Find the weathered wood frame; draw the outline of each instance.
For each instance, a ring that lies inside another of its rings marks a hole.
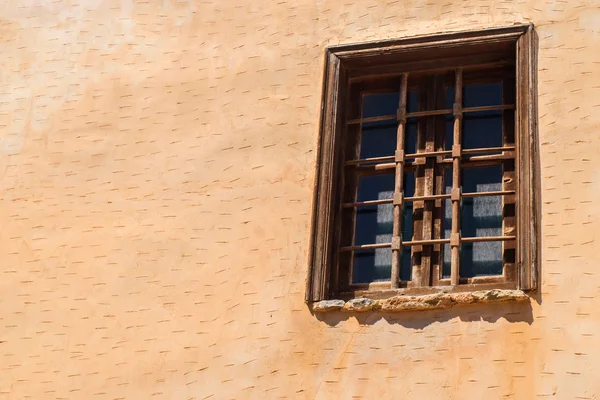
[[[483,65],[502,65],[502,51],[494,52],[495,47],[500,49],[507,45],[516,46],[516,92],[515,125],[517,194],[516,199],[517,229],[516,258],[518,279],[517,288],[528,291],[538,289],[539,222],[538,191],[539,187],[536,90],[536,57],[533,25],[529,24],[494,29],[415,37],[330,47],[326,49],[320,131],[317,158],[314,201],[306,298],[307,303],[335,297],[338,293],[336,270],[332,267],[337,261],[337,239],[339,235],[339,213],[344,182],[340,172],[344,162],[342,155],[342,137],[347,124],[343,100],[346,96],[349,82],[376,76],[399,76],[412,71],[432,71],[453,68],[465,69]],[[484,289],[495,284],[459,285],[453,281],[451,286],[423,288],[393,288],[389,290],[377,290],[371,297],[384,297],[402,293],[416,294],[442,290],[447,291],[459,291]]]

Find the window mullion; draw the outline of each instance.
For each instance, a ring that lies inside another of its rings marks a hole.
[[[397,131],[397,142],[395,154],[395,182],[393,202],[393,224],[392,241],[391,288],[398,288],[400,281],[401,258],[402,250],[402,224],[403,190],[404,166],[405,157],[404,150],[406,123],[407,82],[407,74],[403,74],[401,78],[400,88],[399,105],[397,113],[398,126]]]
[[[443,244],[437,244],[433,246],[433,255],[438,257],[432,257],[431,280],[431,286],[439,286],[442,275],[443,261],[442,250]],[[444,207],[446,203],[446,199],[439,199],[434,201],[433,228],[432,239],[441,239],[443,236],[443,229]],[[434,171],[434,185],[433,189],[435,195],[445,195],[444,173],[445,168],[441,161],[445,156],[438,156],[435,158]],[[435,151],[445,151],[446,123],[445,116],[437,116],[435,122]],[[437,82],[435,91],[436,95],[436,108],[441,109],[445,108],[446,99],[445,80],[443,75],[437,76]]]
[[[453,171],[451,197],[452,204],[451,247],[451,285],[458,285],[460,277],[460,217],[461,197],[460,164],[461,154],[462,118],[462,77],[463,79],[462,69],[457,69],[455,81],[455,100],[453,110],[454,117],[453,138],[452,154],[453,162]]]
[[[411,286],[416,287],[422,286],[422,268],[423,250],[425,245],[421,243],[424,239],[423,235],[424,227],[423,213],[426,201],[421,198],[425,196],[425,172],[424,168],[426,161],[426,157],[420,156],[415,158],[414,164],[415,166],[415,195],[420,199],[413,203],[413,242],[417,242],[420,244],[413,244],[411,248],[412,274]],[[426,144],[427,118],[417,118],[416,154],[425,153]],[[418,112],[428,110],[428,95],[430,91],[426,79],[420,79],[418,89]]]
[[[431,274],[433,263],[433,244],[428,244],[423,246],[422,250],[418,285],[422,287],[431,286]],[[434,194],[435,173],[435,157],[425,157],[420,160],[423,169],[422,190],[424,196],[429,196]],[[422,240],[433,240],[433,226],[434,220],[433,216],[434,210],[435,200],[432,199],[423,201]],[[435,151],[435,124],[437,116],[426,117],[426,122],[424,136],[424,146],[423,151],[427,153]],[[437,106],[438,89],[440,84],[439,77],[431,77],[426,84],[426,106],[427,110],[435,110]]]

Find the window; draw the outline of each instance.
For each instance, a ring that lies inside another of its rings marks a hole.
[[[306,301],[340,298],[372,297],[488,289],[513,289],[532,290],[537,287],[537,169],[533,33],[531,24],[505,28],[335,47],[326,51],[323,105],[318,159],[309,280]]]

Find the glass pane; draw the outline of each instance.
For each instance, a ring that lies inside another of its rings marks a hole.
[[[444,115],[445,123],[445,130],[446,134],[445,141],[445,150],[451,150],[453,143],[453,135],[454,119],[453,115]],[[447,87],[446,90],[445,109],[451,109],[453,108],[455,92],[454,87]]]
[[[418,110],[418,92],[416,91],[409,91],[407,94],[407,113],[419,111]]]
[[[364,123],[362,129],[360,153],[360,157],[361,159],[373,157],[394,156],[397,142],[397,124],[396,120],[387,120],[385,121]]]
[[[357,208],[355,241],[356,245],[384,243],[391,243],[393,227],[393,204],[384,204],[382,205],[366,206]],[[353,283],[365,283],[377,281],[389,281],[391,276],[391,248],[356,251],[354,257]],[[388,199],[393,197],[394,175],[388,174],[361,177],[359,181],[358,201],[381,199]],[[412,238],[413,229],[412,224],[412,203],[406,203],[403,209],[403,221],[402,228],[404,240]],[[401,258],[401,280],[410,281],[411,271],[410,248],[404,248]],[[415,181],[413,173],[406,173],[404,180],[404,196],[414,196]]]
[[[363,112],[362,114],[363,118],[391,115],[395,118],[399,103],[399,92],[394,92],[392,93],[382,93],[368,94],[363,96]]]
[[[502,105],[502,82],[496,82],[494,83],[487,83],[481,84],[465,85],[463,89],[463,107],[474,107],[485,106]]]
[[[502,196],[484,196],[475,198],[463,198],[461,202],[461,237],[502,236]],[[461,248],[461,256],[460,277],[469,277],[502,274],[502,242],[482,242],[480,243],[462,243]],[[500,165],[474,168],[466,168],[462,170],[462,193],[467,193],[502,190],[502,167]],[[451,200],[447,199],[444,202],[443,233],[445,238],[450,238],[452,217]],[[442,273],[444,278],[449,278],[451,271],[451,250],[449,244],[444,244]],[[447,168],[444,175],[445,193],[450,193],[452,186],[452,168]]]
[[[461,235],[465,237],[502,236],[502,196],[484,196],[475,198],[463,198],[461,203]],[[502,274],[502,242],[481,242],[479,243],[465,243],[461,245],[461,277],[469,277]],[[467,168],[462,171],[462,183],[463,193],[490,191],[502,190],[502,167],[498,165],[475,168]]]
[[[417,145],[417,123],[416,118],[408,118],[405,128],[405,144],[404,149],[406,154],[413,154],[417,152],[416,143]],[[411,159],[407,161],[412,161]]]
[[[372,94],[364,96],[363,117],[373,117],[378,116],[393,115],[395,119],[363,123],[362,128],[360,158],[364,158],[393,156],[395,152],[397,141],[397,122],[395,117],[398,106],[399,97],[399,93],[384,93],[380,94]],[[405,134],[405,153],[416,153],[416,141],[417,131],[416,118],[409,118],[406,125]],[[407,108],[408,112],[416,111],[418,106],[417,92],[411,90],[407,96]]]
[[[355,245],[380,243],[391,243],[393,224],[393,204],[383,204],[374,206],[358,207],[356,217],[356,228]],[[360,251],[354,252],[354,260],[353,283],[366,283],[381,280],[389,280],[391,275],[391,248]],[[359,180],[357,201],[362,201],[393,198],[394,186],[394,174],[363,176]]]
[[[393,204],[384,204],[357,208],[355,241],[356,245],[380,243],[391,243],[393,224]],[[385,248],[366,251],[358,251],[354,253],[354,264],[353,283],[365,283],[380,280],[389,280],[391,275],[391,248]],[[361,177],[359,181],[358,196],[358,201],[382,199],[389,199],[393,197],[394,185],[394,174]]]
[[[391,278],[391,248],[383,248],[381,249],[354,251],[353,268],[353,283],[367,283],[379,281],[389,281]]]
[[[394,174],[380,174],[376,175],[360,176],[358,184],[358,192],[357,201],[362,202],[362,201],[384,199],[392,199],[394,190]]]
[[[443,232],[443,238],[448,239],[451,237],[452,216],[452,203],[450,199],[444,199],[444,205],[442,226]],[[450,243],[443,244],[443,251],[442,274],[443,278],[449,278],[451,273],[451,252]],[[444,171],[444,178],[445,194],[450,194],[452,186],[452,168],[446,168]]]
[[[393,204],[383,204],[372,206],[358,207],[356,211],[356,221],[355,244],[358,245],[380,243],[391,243],[393,223]]]
[[[502,165],[493,165],[489,166],[472,168],[464,168],[461,170],[462,174],[462,180],[461,184],[463,193],[481,192],[488,191],[497,191],[502,190]]]
[[[447,87],[446,89],[445,108],[448,109],[453,109],[453,105],[455,100],[455,88],[453,87]]]
[[[360,154],[360,159],[375,157],[394,156],[397,143],[397,124],[395,120],[393,121],[383,121],[364,123],[362,132]],[[407,122],[405,130],[405,150],[406,154],[411,154],[416,153],[417,125],[415,119],[411,118]]]
[[[467,108],[472,107],[501,105],[503,104],[502,93],[502,82],[496,82],[494,83],[490,83],[466,85],[463,88],[463,107]],[[446,92],[445,107],[452,110],[455,98],[455,87],[447,87]]]
[[[461,236],[466,237],[501,236],[502,230],[502,196],[485,196],[476,198],[462,198],[461,221]]]
[[[502,134],[502,111],[487,111],[483,112],[467,113],[463,114],[462,139],[462,144],[463,148],[468,149],[490,147],[500,147],[503,145]],[[463,107],[502,105],[502,83],[485,83],[487,84],[467,85],[463,88]],[[446,123],[446,141],[445,146],[446,150],[450,150],[453,143],[453,128],[454,122],[452,116],[448,115],[445,117]],[[453,108],[455,90],[452,86],[446,89],[446,108]]]
[[[367,94],[363,96],[363,108],[362,117],[365,118],[393,115],[395,118],[399,104],[399,92],[390,92],[388,93],[379,93]],[[409,91],[407,94],[407,112],[413,112],[418,111],[418,91]]]
[[[503,142],[502,137],[502,111],[488,111],[487,112],[465,113],[463,117],[462,147],[466,149],[490,147],[501,147]]]
[[[503,145],[502,132],[502,111],[486,111],[482,112],[467,113],[463,114],[462,137],[462,148],[467,149],[494,147],[500,147]],[[454,120],[452,116],[445,116],[446,128],[446,141],[445,146],[446,150],[451,150],[453,143],[453,138]]]
[[[416,146],[417,142],[417,118],[413,117],[407,119],[405,130],[405,143],[404,150],[406,154],[413,154],[417,152]],[[418,91],[409,91],[407,95],[407,113],[415,112],[419,110],[418,103]],[[413,161],[412,159],[407,161]]]
[[[413,239],[413,202],[405,202],[403,206],[402,233],[402,241],[408,241]],[[403,281],[410,281],[412,276],[411,253],[411,247],[406,246],[402,247],[400,279]],[[404,197],[410,197],[414,196],[415,190],[415,178],[414,173],[406,173],[404,177]]]
[[[444,116],[445,120],[445,150],[452,150],[453,140],[454,118],[452,115],[451,115],[446,115]]]
[[[461,257],[460,276],[466,278],[479,276],[502,275],[503,271],[502,258],[502,242],[479,242],[477,243],[465,243],[461,244]]]

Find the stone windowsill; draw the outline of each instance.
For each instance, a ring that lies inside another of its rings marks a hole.
[[[422,310],[443,309],[450,308],[456,305],[468,304],[485,303],[516,302],[526,301],[530,298],[523,291],[517,290],[506,290],[495,289],[491,290],[486,290],[470,292],[448,293],[440,293],[418,296],[405,296],[401,295],[381,300],[374,300],[366,298],[356,298],[348,301],[340,300],[326,300],[313,303],[312,308],[314,312],[328,312],[335,311],[358,312],[374,311],[391,312],[415,310]]]

